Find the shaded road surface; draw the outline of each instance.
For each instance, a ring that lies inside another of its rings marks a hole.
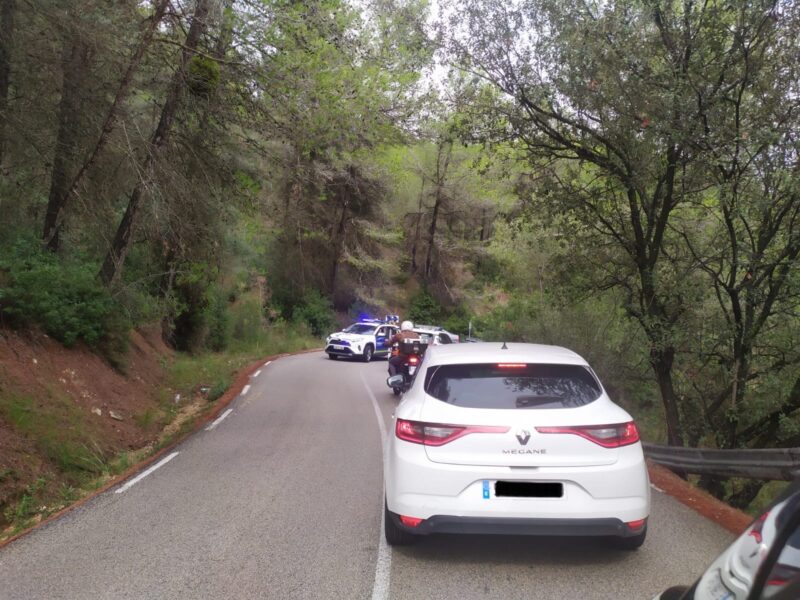
[[[594,600],[648,599],[671,584],[691,582],[733,536],[666,495],[653,491],[653,510],[647,542],[638,552],[618,552],[592,539],[436,536],[412,547],[389,550],[379,544],[382,503],[381,435],[376,407],[389,432],[395,399],[385,385],[385,361],[366,364],[328,360],[322,352],[280,359],[263,368],[247,392],[230,405],[232,412],[211,431],[201,431],[179,446],[174,458],[120,494],[113,489],[0,551],[0,599],[301,598],[346,599],[587,598]],[[376,578],[378,555],[383,559]]]

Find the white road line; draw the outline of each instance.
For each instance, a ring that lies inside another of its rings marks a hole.
[[[176,457],[180,453],[176,451],[172,453],[147,469],[134,478],[130,480],[114,492],[118,494],[125,492],[141,480]]]
[[[232,409],[228,409],[223,412],[220,416],[207,427],[205,429],[206,431],[210,431],[217,427],[228,415],[232,413]]]
[[[373,585],[372,600],[387,600],[389,596],[392,554],[391,549],[386,543],[384,529],[385,525],[384,518],[385,505],[382,505],[380,522],[381,524],[374,583]],[[367,382],[362,371],[361,376],[362,380],[372,403],[376,418],[378,422],[381,438],[382,454],[385,450],[387,435],[387,431],[383,416],[378,403]]]
[[[257,370],[252,376],[254,378],[258,377],[261,373],[261,370]]]
[[[274,361],[267,361],[263,366],[265,367],[271,364]]]
[[[247,385],[245,385],[241,393],[241,395],[246,395],[249,391],[251,387],[249,384]]]
[[[659,492],[664,493],[664,490],[651,483],[650,486],[653,489]]]

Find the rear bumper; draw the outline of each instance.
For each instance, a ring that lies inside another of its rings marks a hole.
[[[594,535],[613,535],[621,524],[647,518],[650,512],[650,491],[646,467],[640,446],[621,449],[616,463],[609,465],[578,467],[544,467],[516,468],[489,466],[450,465],[431,462],[426,456],[424,446],[392,439],[386,452],[385,475],[387,506],[389,511],[401,515],[447,523],[436,527],[456,527],[448,523],[511,523],[515,526],[526,523],[532,527],[576,523],[580,531],[588,524],[594,524],[606,531],[611,528],[613,533],[599,533]],[[531,498],[497,497],[492,491],[497,480],[562,483],[563,498]],[[487,485],[491,493],[485,495]]]
[[[523,535],[554,536],[571,536],[592,537],[597,536],[632,537],[640,534],[646,530],[646,526],[633,531],[621,520],[612,518],[594,519],[553,519],[531,518],[479,518],[436,515],[425,520],[415,527],[404,526],[398,515],[390,512],[389,517],[402,529],[416,535],[428,535],[434,533],[472,534]]]

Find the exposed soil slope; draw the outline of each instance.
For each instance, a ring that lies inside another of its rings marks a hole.
[[[157,395],[171,351],[163,344],[157,329],[132,333],[125,374],[115,370],[103,359],[86,348],[67,349],[42,333],[0,330],[0,526],[5,521],[4,512],[33,486],[46,487],[52,492],[73,484],[82,474],[97,474],[105,462],[123,451],[141,448],[157,437],[160,430],[160,412]]]

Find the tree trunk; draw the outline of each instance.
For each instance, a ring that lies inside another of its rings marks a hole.
[[[332,240],[333,252],[331,269],[329,283],[329,289],[332,296],[335,292],[335,288],[338,271],[338,267],[340,262],[346,229],[348,210],[348,202],[346,198],[342,202],[342,209],[340,218]]]
[[[423,214],[423,205],[425,182],[424,174],[421,178],[421,185],[418,202],[418,210],[416,216],[415,232],[411,252],[411,272],[416,274],[417,268],[417,263],[416,259],[417,251],[420,235],[420,231]]]
[[[673,347],[661,348],[653,347],[650,351],[650,363],[654,371],[659,388],[665,412],[668,440],[669,445],[678,446],[683,446],[683,437],[680,422],[680,416],[678,408],[678,400],[675,392],[671,375],[674,359],[675,351]]]
[[[427,282],[430,278],[432,266],[433,250],[435,242],[435,237],[439,210],[442,196],[441,191],[441,186],[437,184],[435,196],[435,201],[431,217],[431,221],[428,234],[428,246],[425,264],[424,279]]]
[[[2,172],[7,144],[6,134],[8,120],[8,104],[11,81],[11,52],[14,33],[14,0],[0,0],[0,38],[0,172]]]
[[[424,280],[428,282],[431,275],[434,245],[439,211],[443,200],[443,190],[446,180],[452,147],[452,143],[448,142],[440,142],[438,147],[435,183],[436,187],[434,198],[435,198],[429,229],[427,254],[425,263]],[[444,152],[444,158],[441,157]]]
[[[210,0],[198,0],[189,30],[182,50],[179,64],[173,76],[162,110],[159,122],[149,143],[148,152],[141,170],[143,174],[131,194],[128,206],[99,273],[101,280],[108,286],[113,285],[120,276],[132,242],[132,237],[136,227],[142,196],[149,183],[159,154],[168,142],[175,116],[180,106],[186,82],[186,70],[189,61],[196,51],[201,36],[205,28],[209,8]]]
[[[45,216],[43,238],[47,249],[54,252],[59,249],[60,241],[56,224],[66,202],[69,183],[69,172],[78,149],[79,127],[79,116],[81,112],[81,91],[88,66],[89,45],[80,36],[80,32],[74,30],[69,40],[65,41],[62,59],[62,89],[58,112],[58,130],[53,159],[47,208]]]
[[[63,222],[64,211],[70,199],[77,191],[84,177],[94,164],[98,156],[107,143],[116,123],[121,104],[127,96],[135,74],[159,24],[163,18],[170,0],[159,0],[139,43],[130,61],[127,69],[121,81],[103,124],[100,135],[91,152],[80,168],[62,197],[53,199],[53,206],[48,206],[43,235],[43,243],[46,248],[54,251],[58,249],[60,232]]]

